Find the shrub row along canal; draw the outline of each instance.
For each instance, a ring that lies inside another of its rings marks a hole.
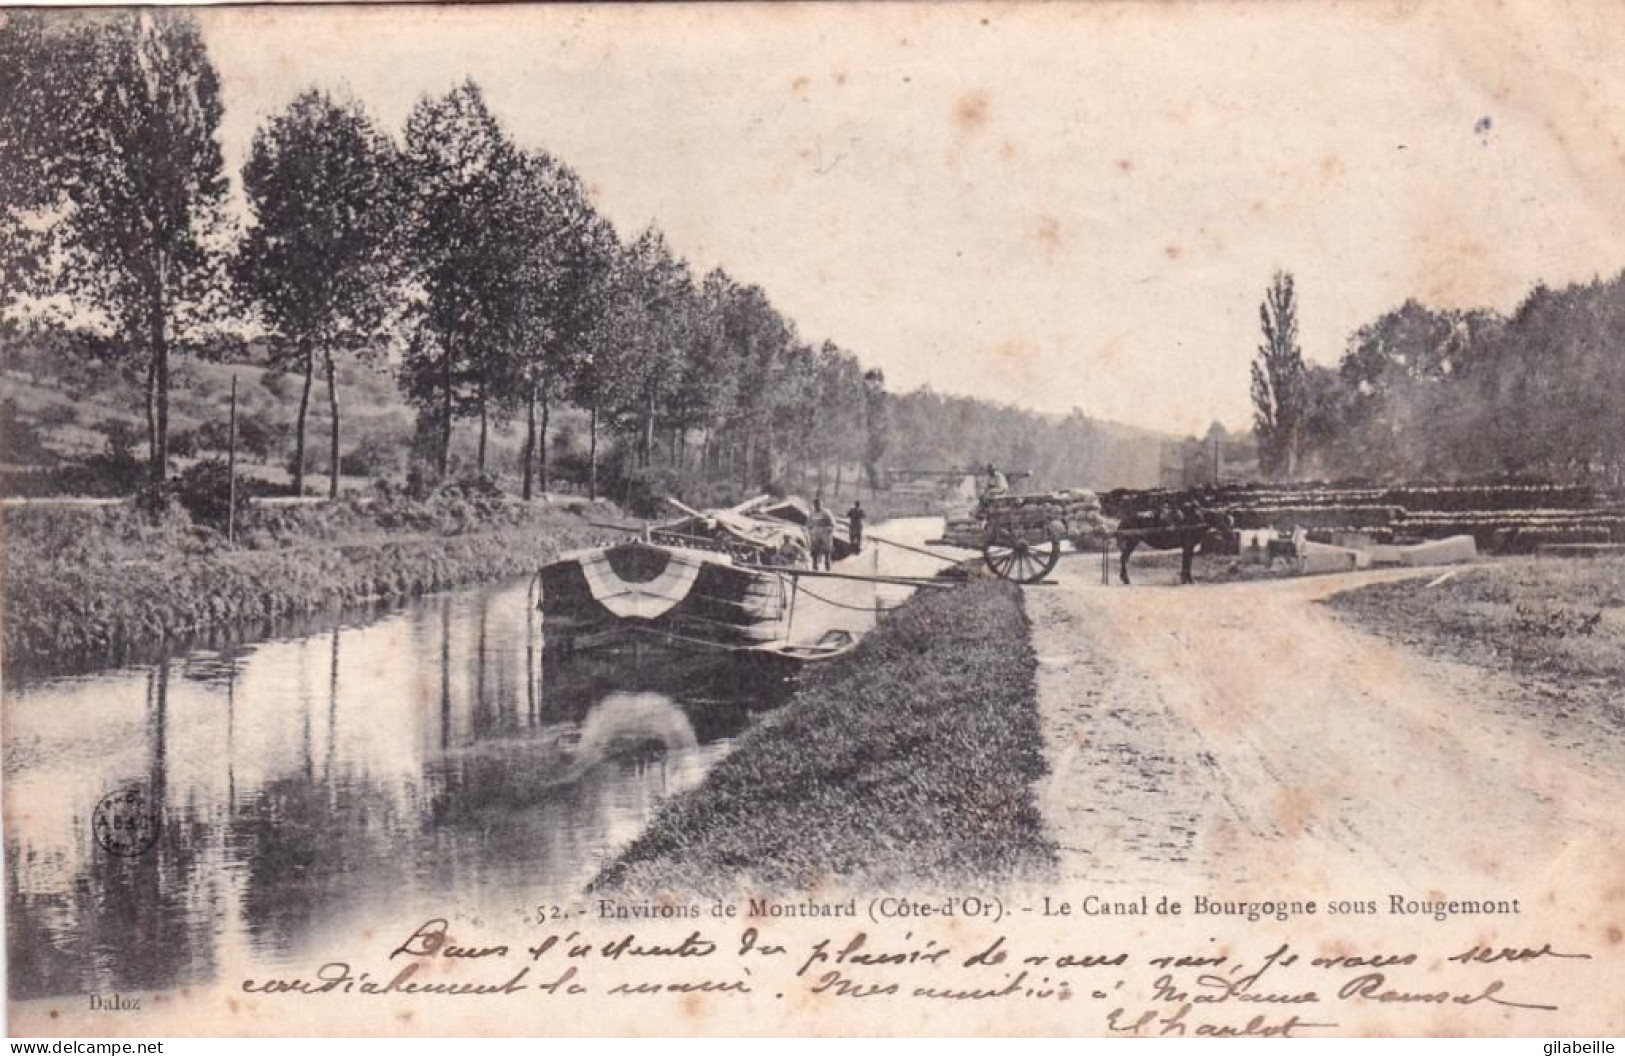
[[[577,511],[447,493],[419,501],[385,498],[370,502],[352,499],[317,506],[255,509],[242,527],[236,549],[174,509],[155,517],[127,505],[92,508],[20,508],[6,510],[0,523],[5,565],[4,655],[7,675],[94,668],[136,657],[149,657],[205,635],[256,637],[274,633],[285,620],[380,599],[396,599],[530,572],[562,550],[588,544],[606,534],[587,523],[605,510],[584,504]]]

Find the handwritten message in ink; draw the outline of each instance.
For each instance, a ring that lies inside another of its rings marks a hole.
[[[1358,947],[1351,938],[1298,940],[1278,925],[1335,916],[1324,902],[1232,902],[1147,896],[1123,899],[1041,897],[1030,904],[1008,907],[995,898],[957,896],[925,900],[884,896],[866,901],[630,902],[603,898],[577,907],[541,906],[510,932],[442,916],[424,919],[379,948],[291,973],[263,974],[241,980],[241,993],[267,996],[606,1002],[700,995],[721,1000],[881,1005],[891,1001],[947,1005],[1068,1005],[1079,1028],[1106,1034],[1149,1036],[1303,1036],[1338,1033],[1351,1014],[1399,1006],[1547,1016],[1562,1009],[1550,975],[1530,967],[1591,962],[1591,953],[1534,938],[1515,944],[1462,943],[1417,932],[1411,941]],[[1227,924],[1201,939],[1173,941],[1165,929],[1152,929],[1134,943],[1091,939],[1090,917],[1204,918]],[[1398,895],[1375,909],[1434,920],[1518,914],[1515,903],[1407,899]],[[1272,930],[1252,937],[1234,927],[1262,922]],[[1054,926],[1032,927],[1028,917]]]

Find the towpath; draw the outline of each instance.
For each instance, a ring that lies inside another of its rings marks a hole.
[[[1025,592],[1039,660],[1039,701],[1051,773],[1041,791],[1042,810],[1061,851],[1061,879],[1087,882],[1094,890],[1183,887],[1196,890],[1288,882],[1297,891],[1449,891],[1452,897],[1487,896],[1490,890],[1564,892],[1564,877],[1619,877],[1625,824],[1625,745],[1586,739],[1566,730],[1503,676],[1430,657],[1361,632],[1316,601],[1337,591],[1409,572],[1380,572],[1237,584],[1101,586],[1099,563],[1072,557],[1056,569],[1057,584]]]

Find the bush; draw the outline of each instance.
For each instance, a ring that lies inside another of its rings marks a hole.
[[[157,518],[131,503],[105,506],[27,506],[0,510],[0,527],[14,553],[26,556],[30,567],[61,564],[87,568],[96,567],[116,571],[140,554],[192,552],[194,527],[184,511],[171,503]]]
[[[97,498],[119,498],[132,496],[147,473],[146,463],[131,455],[118,456],[99,454],[90,457],[81,463],[30,469],[0,472],[0,494],[23,498],[51,498],[67,496]]]
[[[376,435],[362,436],[351,451],[341,455],[340,463],[341,473],[348,476],[379,477],[400,472],[405,466],[405,454],[404,445]]]
[[[470,501],[481,500],[504,500],[506,496],[495,475],[489,473],[469,472],[446,482],[438,490],[442,493],[456,496]]]
[[[15,671],[86,668],[112,663],[184,636],[219,628],[255,629],[265,622],[385,596],[404,596],[507,575],[528,574],[562,548],[583,545],[593,536],[582,526],[552,521],[470,536],[379,540],[359,514],[334,503],[301,510],[256,510],[255,522],[245,534],[273,534],[261,523],[266,515],[290,522],[287,538],[279,545],[271,538],[267,549],[224,549],[218,534],[190,525],[182,511],[158,525],[127,507],[0,509],[0,528],[9,543],[24,543],[7,590],[3,650],[7,678]],[[308,545],[311,525],[337,525],[337,545]],[[345,524],[368,533],[368,538],[346,540]]]
[[[664,500],[669,496],[697,508],[728,507],[762,492],[781,495],[787,493],[776,484],[760,489],[742,489],[735,479],[708,480],[696,471],[681,471],[671,466],[630,467],[617,477],[600,479],[600,493],[624,497],[624,504],[636,515],[642,517],[659,517],[671,515],[673,510]]]
[[[226,528],[230,511],[231,479],[227,463],[220,459],[210,459],[193,464],[174,481],[174,497],[196,522],[223,532]],[[239,519],[245,517],[248,509],[248,487],[238,487],[236,494],[236,506]]]
[[[592,477],[590,461],[586,450],[566,449],[562,448],[551,455],[549,469],[549,487],[555,490],[575,490],[585,495]],[[604,491],[603,467],[600,463],[599,483],[600,491]]]
[[[104,497],[120,497],[133,494],[149,471],[148,463],[129,452],[117,453],[110,452],[91,456],[83,463],[84,482],[86,486],[84,493]]]
[[[55,429],[74,424],[78,421],[78,411],[73,403],[62,403],[48,405],[40,410],[38,417],[42,426],[49,429]]]
[[[307,448],[304,461],[304,495],[325,494],[322,482],[326,475],[325,460],[318,461]],[[285,490],[285,494],[294,494],[294,482],[299,478],[299,468],[296,453],[290,453],[282,464],[289,478],[289,484]]]
[[[449,535],[462,534],[495,524],[523,524],[530,508],[511,500],[493,477],[487,474],[467,473],[441,483],[434,483],[431,469],[415,463],[404,484],[384,477],[374,482],[372,503],[366,508],[369,518],[379,527],[389,530],[423,531]]]
[[[279,439],[277,427],[256,415],[242,413],[237,418],[237,450],[240,458],[251,457],[263,462],[271,458]],[[229,452],[231,441],[229,420],[208,420],[197,428],[194,443],[197,451]]]
[[[194,446],[197,451],[227,451],[229,446],[229,427],[226,423],[210,420],[204,422],[197,427],[194,438]]]
[[[158,483],[146,481],[134,490],[130,505],[145,519],[155,525],[175,520],[190,520],[189,515],[180,506],[176,500],[174,483],[169,481]]]
[[[624,503],[636,517],[657,517],[669,509],[662,500],[668,496],[681,498],[683,490],[681,476],[675,469],[665,466],[656,465],[629,468],[617,482],[619,492],[624,498]]]
[[[301,377],[271,369],[267,369],[261,373],[258,383],[260,387],[280,400],[297,398],[299,389],[303,382]]]
[[[9,461],[42,461],[49,454],[43,446],[39,428],[33,421],[26,420],[16,402],[9,398],[0,401],[0,450]]]
[[[105,419],[97,428],[103,434],[106,452],[109,457],[115,459],[133,458],[136,448],[144,439],[143,432],[129,422],[121,418]]]
[[[405,496],[409,499],[416,501],[426,500],[435,488],[434,470],[428,462],[415,458],[409,466],[404,487]]]

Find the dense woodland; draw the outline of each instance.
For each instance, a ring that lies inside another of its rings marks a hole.
[[[1024,409],[968,397],[939,394],[928,388],[888,399],[891,433],[889,463],[899,474],[950,467],[980,467],[990,462],[1004,469],[1026,474],[1034,487],[1107,486],[1146,486],[1157,483],[1161,451],[1170,436],[1090,418],[1077,409],[1067,416],[1042,415]]]
[[[1435,310],[1410,300],[1354,332],[1337,366],[1306,365],[1296,345],[1296,295],[1289,276],[1277,276],[1261,309],[1264,337],[1252,376],[1259,458],[1264,474],[1280,479],[1461,480],[1552,480],[1590,483],[1618,488],[1625,480],[1625,276],[1559,288],[1536,286],[1508,316],[1488,310]]]

